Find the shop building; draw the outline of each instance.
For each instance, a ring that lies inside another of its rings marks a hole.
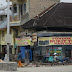
[[[57,53],[57,56],[61,58],[64,58],[69,57],[71,63],[72,59],[72,30],[71,32],[72,28],[72,3],[59,3],[54,5],[51,7],[52,8],[46,10],[40,14],[34,19],[32,19],[23,25],[22,24],[22,28],[30,30],[29,29],[36,31],[34,32],[37,33],[37,42],[35,42],[33,53],[33,57],[34,59],[32,60],[40,61],[38,60],[44,61],[44,57],[45,58],[49,61],[49,59],[52,60],[53,58],[53,54],[56,53]],[[48,59],[46,58],[49,57]]]

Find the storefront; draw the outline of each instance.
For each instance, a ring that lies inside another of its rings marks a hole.
[[[59,36],[55,37],[39,37],[38,40],[38,47],[36,53],[37,51],[37,55],[41,56],[42,58],[39,59],[45,62],[45,60],[47,61],[49,61],[53,60],[54,56],[54,53],[57,53],[57,57],[61,59],[68,57],[69,57],[70,60],[72,56],[72,37],[70,36]],[[43,59],[45,59],[44,61]]]
[[[37,14],[36,18],[30,20],[24,24],[22,26],[23,29],[27,29],[31,30],[29,29],[33,30],[38,33],[38,42],[34,49],[34,57],[37,58],[38,62],[40,60],[45,61],[43,60],[47,57],[51,58],[51,59],[53,58],[53,54],[54,52],[57,53],[58,57],[63,58],[69,57],[71,60],[72,56],[72,3],[59,3],[53,6],[53,7],[49,9],[49,8],[44,11],[38,15]],[[48,58],[46,59],[50,60]],[[46,32],[43,32],[44,31]]]
[[[32,60],[32,54],[31,43],[32,45],[31,41],[31,37],[22,37],[20,38],[16,38],[16,46],[18,51],[17,52],[21,51],[22,55],[22,59],[24,59],[26,63],[27,62],[28,62]],[[24,62],[24,61],[23,60],[23,62]]]

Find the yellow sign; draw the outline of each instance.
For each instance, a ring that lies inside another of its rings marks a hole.
[[[39,38],[38,39],[38,45],[41,46],[56,45],[72,45],[72,37],[41,37]]]
[[[31,45],[31,38],[29,37],[24,37],[22,38],[16,38],[16,45],[19,46]]]
[[[37,42],[37,33],[33,33],[32,36],[32,42]]]

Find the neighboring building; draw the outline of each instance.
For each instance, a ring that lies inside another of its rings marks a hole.
[[[7,28],[6,30],[7,24],[7,2],[4,0],[1,2],[0,3],[0,52],[2,52],[6,51],[6,47],[5,38],[6,32]],[[10,50],[13,50],[12,49],[13,44],[14,46],[13,42],[13,39],[12,37],[12,41]],[[11,9],[12,4],[10,1],[10,7]],[[10,11],[9,13],[11,16],[12,11],[11,13],[11,10],[8,11]],[[13,37],[13,33],[11,34],[12,36]],[[12,30],[13,29],[9,30],[12,31]],[[12,53],[11,51],[9,52]]]
[[[26,23],[24,22],[28,21],[29,15],[29,11],[28,7],[29,9],[28,4],[28,0],[12,0],[12,6],[11,11],[12,9],[12,15],[10,19],[11,21],[11,26],[15,26],[13,25],[17,26],[21,26],[19,25]]]
[[[29,10],[29,18],[31,19],[36,16],[43,11],[52,5],[59,2],[61,0],[30,0],[30,2],[29,7],[30,5]]]
[[[53,61],[53,57],[54,55],[52,54],[57,53],[57,56],[62,59],[63,58],[69,57],[69,61],[72,62],[72,3],[59,3],[55,5],[50,8],[51,9],[46,10],[39,15],[40,16],[35,18],[37,19],[32,19],[28,21],[28,22],[21,26],[25,29],[34,30],[37,35],[38,38],[37,45],[34,46],[33,53],[35,60],[36,60],[40,61],[38,60],[45,62],[45,60],[44,61],[43,58],[45,59],[46,58],[47,61]],[[41,58],[42,56],[42,59]],[[50,58],[47,58],[48,57]]]
[[[16,53],[15,44],[15,38],[18,37],[18,31],[19,33],[23,30],[22,29],[20,26],[26,22],[27,20],[28,22],[29,17],[28,4],[28,0],[11,0],[10,11],[10,33],[12,37],[12,43],[10,45],[10,53],[15,54]],[[0,12],[0,52],[4,52],[4,49],[6,49],[6,46],[5,37],[7,33],[7,4],[6,0],[5,0],[4,4],[5,4],[4,8],[3,6],[1,7]],[[3,5],[3,3],[1,4],[2,5]]]

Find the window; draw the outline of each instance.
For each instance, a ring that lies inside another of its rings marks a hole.
[[[3,21],[3,16],[0,16],[0,21]]]
[[[10,30],[10,34],[12,34],[12,30]]]
[[[26,13],[26,3],[22,5],[19,5],[20,13],[22,15]]]
[[[26,11],[26,2],[24,5],[24,14]]]
[[[23,16],[23,5],[20,5],[21,16],[22,14]]]
[[[17,37],[18,35],[18,31],[16,30],[14,30],[14,36]]]
[[[14,13],[17,13],[17,5],[15,3],[13,7],[14,7]]]
[[[2,31],[2,40],[4,40],[4,31]]]

